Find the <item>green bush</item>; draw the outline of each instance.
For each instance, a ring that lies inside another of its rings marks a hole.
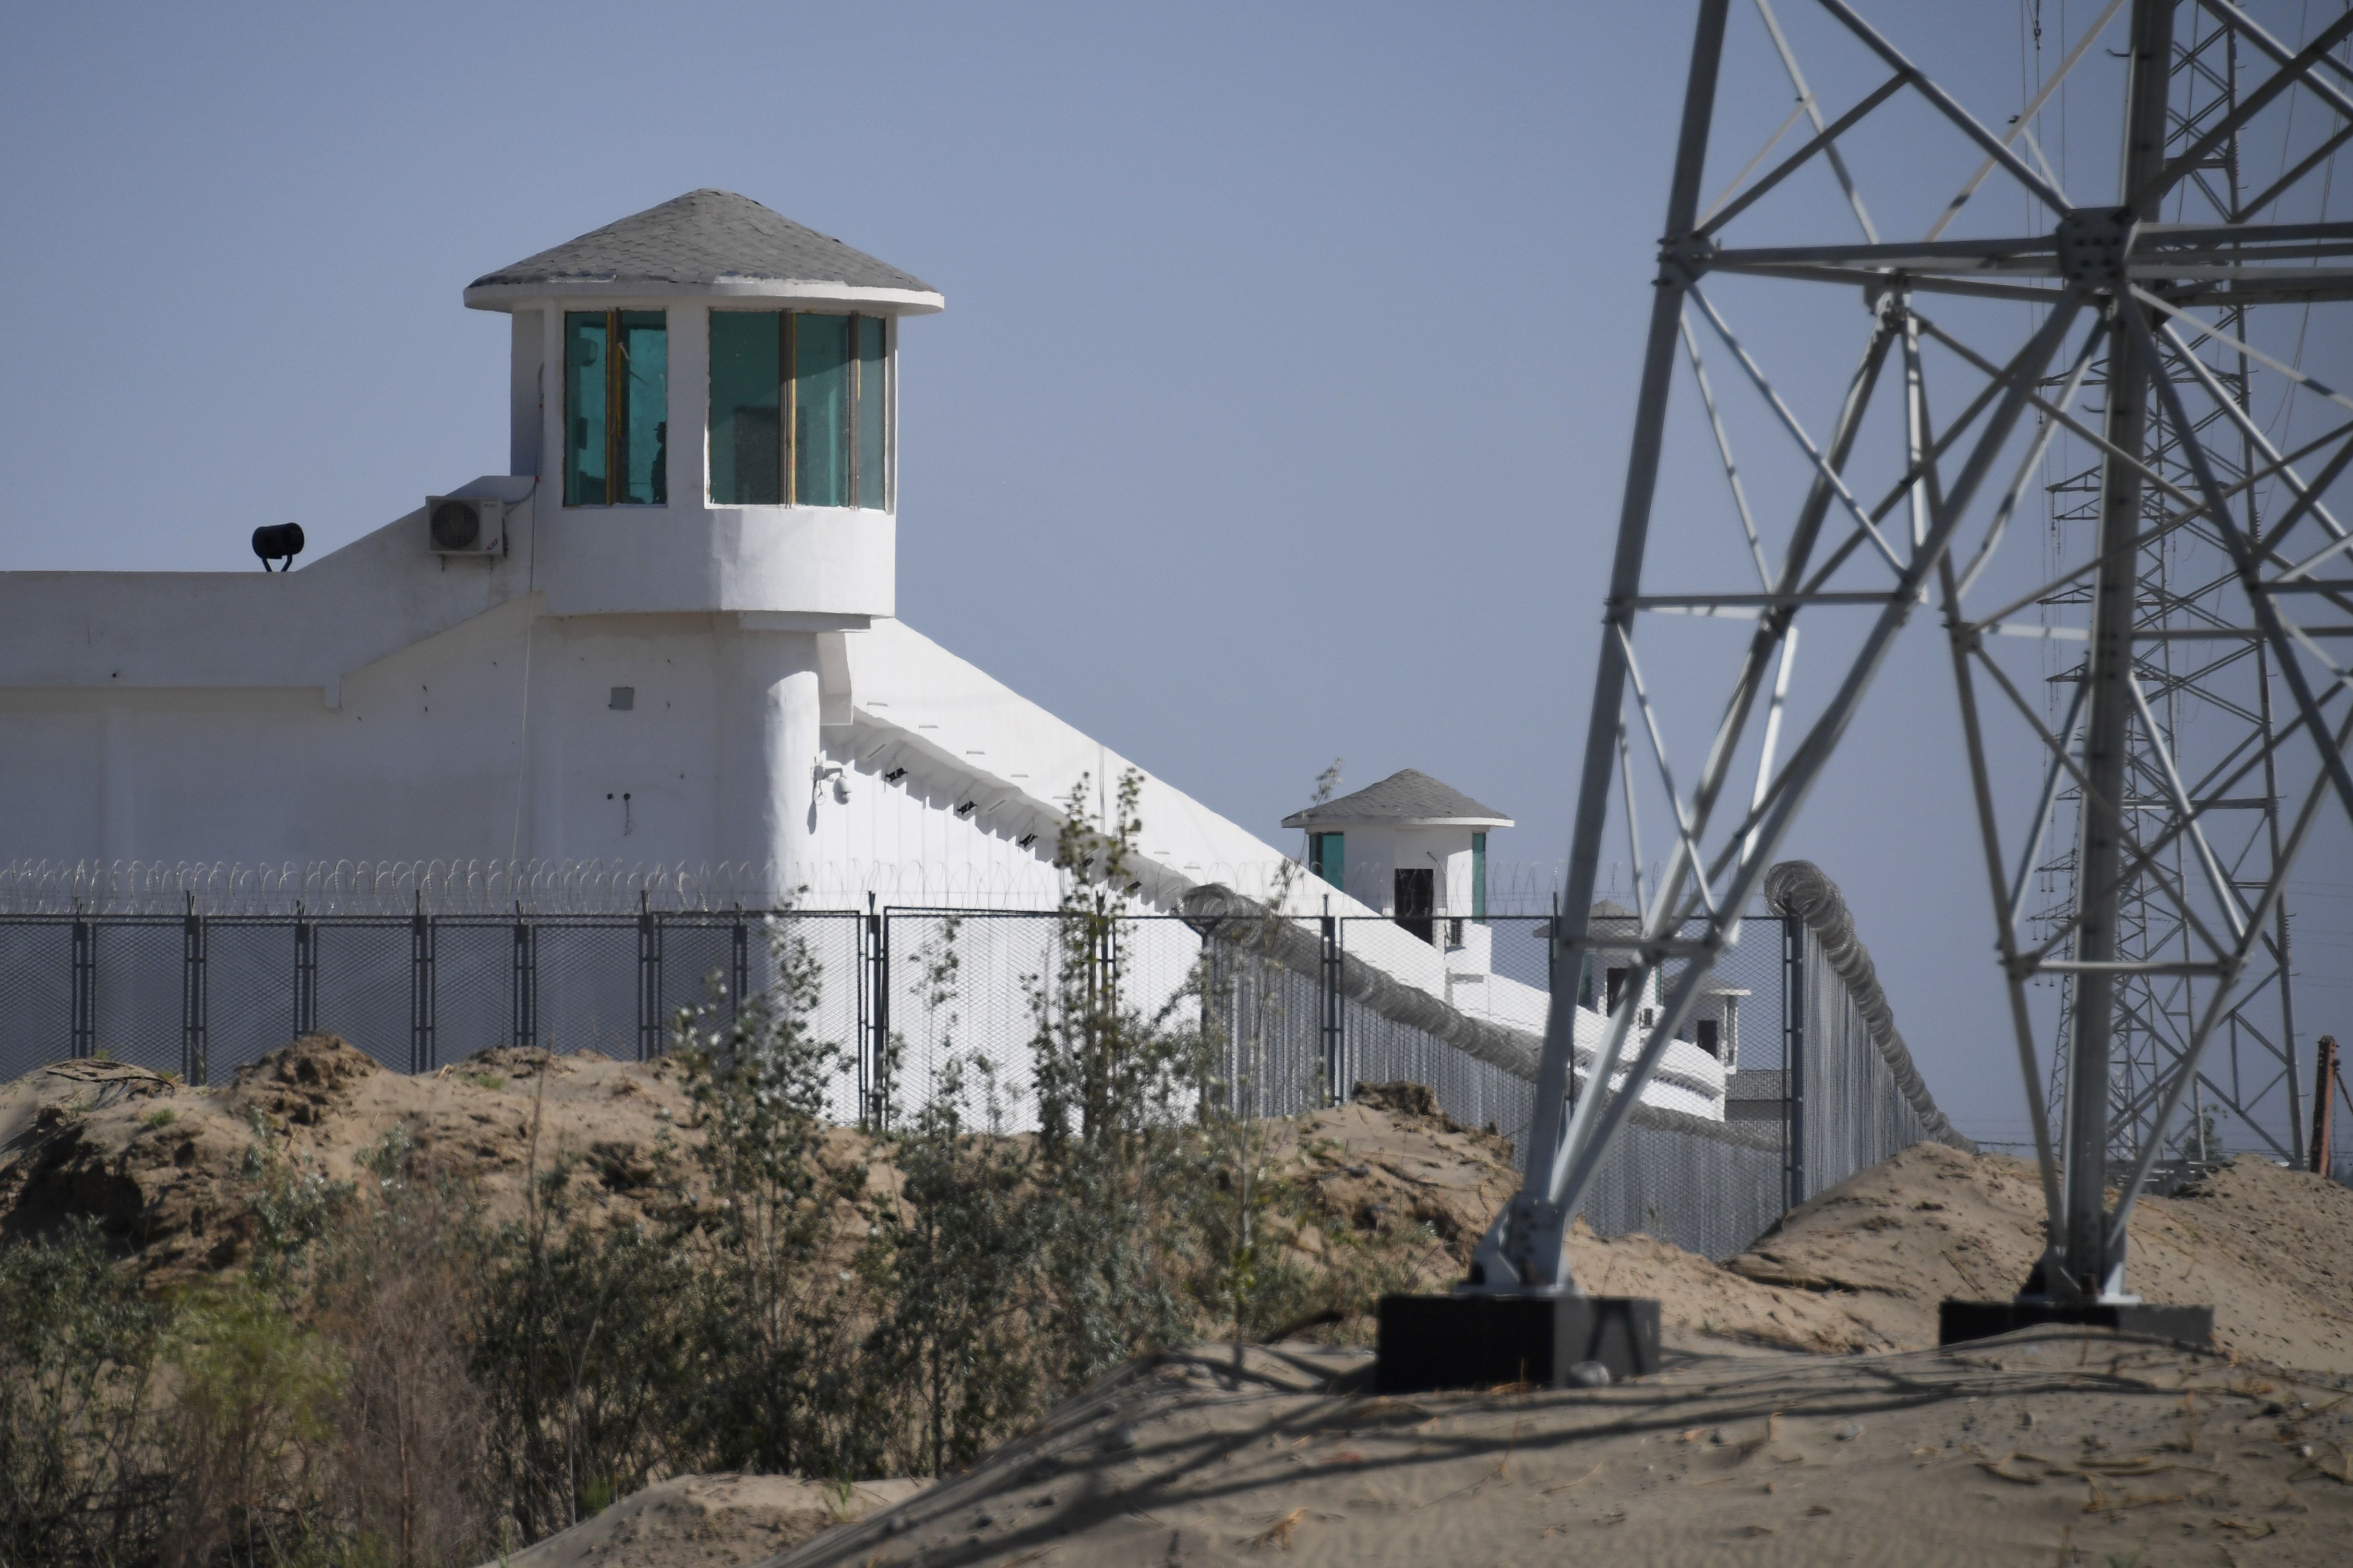
[[[718,1468],[847,1477],[871,1473],[880,1458],[874,1406],[881,1397],[857,1365],[851,1277],[836,1237],[840,1217],[863,1195],[863,1162],[828,1163],[825,1148],[828,1094],[847,1061],[838,1044],[819,1038],[811,1022],[822,992],[818,965],[788,916],[771,921],[776,978],[768,991],[743,999],[723,1026],[716,1004],[682,1021],[676,1054],[704,1137],[693,1154],[713,1202],[688,1210],[678,1228],[677,1249],[691,1263],[696,1289],[690,1319],[699,1375],[679,1428],[682,1442]]]
[[[149,1560],[161,1543],[163,1509],[171,1491],[155,1439],[159,1398],[154,1372],[168,1318],[111,1265],[94,1221],[83,1219],[51,1238],[0,1246],[0,1562],[28,1568],[55,1563],[134,1563]]]
[[[471,1374],[482,1392],[487,1419],[487,1465],[491,1489],[526,1541],[536,1540],[596,1511],[595,1500],[635,1491],[659,1468],[685,1454],[671,1437],[698,1372],[690,1308],[695,1290],[688,1263],[665,1239],[642,1226],[593,1228],[573,1212],[567,1194],[569,1171],[560,1168],[543,1175],[531,1215],[488,1237],[479,1310],[471,1324]]]
[[[174,1395],[161,1425],[168,1447],[173,1483],[165,1562],[193,1568],[225,1556],[247,1562],[281,1560],[315,1528],[318,1469],[342,1386],[342,1367],[331,1346],[256,1278],[248,1274],[205,1285],[180,1299],[164,1349]]]
[[[1034,1345],[1041,1236],[1029,1158],[1021,1143],[1006,1136],[1002,1092],[991,1063],[955,1049],[958,924],[952,917],[918,953],[924,1002],[943,1060],[926,1105],[888,1142],[902,1179],[896,1200],[884,1206],[865,1268],[875,1287],[879,1321],[864,1348],[876,1382],[913,1392],[916,1410],[886,1435],[902,1472],[936,1475],[967,1466],[1004,1436],[1027,1425],[1039,1413],[1043,1391]]]

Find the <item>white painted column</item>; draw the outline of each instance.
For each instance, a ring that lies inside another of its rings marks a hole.
[[[667,308],[668,387],[666,418],[668,422],[667,483],[670,506],[700,514],[708,500],[706,465],[709,381],[709,309],[704,305],[675,303]]]
[[[716,858],[768,870],[772,892],[789,892],[810,875],[816,806],[813,775],[818,760],[821,673],[815,633],[739,631],[727,637],[719,753],[720,772]]]
[[[565,422],[565,395],[563,332],[565,313],[561,301],[554,301],[534,312],[540,323],[543,395],[540,399],[539,489],[534,498],[534,522],[559,518],[563,502],[567,434]]]
[[[560,396],[560,382],[552,384],[545,370],[546,327],[540,309],[518,309],[512,314],[511,328],[510,415],[510,475],[541,474],[541,456],[545,422],[542,403],[551,389]]]

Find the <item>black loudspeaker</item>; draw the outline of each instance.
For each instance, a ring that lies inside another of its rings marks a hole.
[[[254,530],[251,540],[253,552],[263,563],[266,571],[271,570],[270,562],[283,561],[283,570],[290,570],[292,558],[303,551],[305,541],[303,530],[299,523],[289,522],[276,525],[264,525]]]

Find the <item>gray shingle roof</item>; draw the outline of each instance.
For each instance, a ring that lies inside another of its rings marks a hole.
[[[935,293],[930,284],[733,193],[703,188],[626,217],[476,279],[470,289],[554,283],[652,282],[675,285],[708,285],[725,278],[841,283],[854,287]]]
[[[1360,791],[1293,814],[1282,821],[1284,827],[1305,827],[1350,824],[1438,824],[1510,826],[1513,820],[1419,770],[1406,769]]]

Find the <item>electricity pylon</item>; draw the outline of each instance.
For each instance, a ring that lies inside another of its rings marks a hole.
[[[1568,1105],[1576,999],[1556,990],[1522,1187],[1477,1248],[1470,1289],[1500,1295],[1573,1292],[1560,1244],[1606,1147],[1677,1033],[1810,792],[1853,725],[1860,704],[1916,609],[1933,603],[1943,622],[1995,931],[2048,1210],[2050,1247],[2022,1296],[2063,1302],[2123,1300],[2126,1222],[2161,1141],[2142,1139],[2113,1213],[2104,1206],[2119,994],[2153,980],[2178,984],[2183,1035],[2147,1088],[2147,1125],[2172,1126],[2207,1046],[2252,984],[2289,874],[2324,807],[2353,820],[2352,540],[2327,500],[2353,456],[2353,400],[2297,368],[2283,307],[2329,318],[2353,293],[2353,226],[2320,211],[2318,170],[2353,132],[2353,80],[2331,54],[2353,30],[2342,14],[2300,47],[2284,44],[2231,0],[2196,0],[2263,68],[2223,115],[2175,135],[2177,0],[2116,0],[2015,118],[1983,120],[1844,0],[1799,0],[1785,22],[1759,0],[1757,28],[1732,38],[1729,0],[1701,0],[1654,289],[1553,973],[1576,974],[1595,950],[1631,970],[1582,1097]],[[1609,821],[1621,723],[1668,803],[1672,852],[1635,937],[1587,929]],[[2145,650],[2260,650],[2281,709],[2259,742],[2213,744],[2202,729],[2156,718]],[[2087,60],[2085,96],[2120,49],[2117,110],[2098,163],[2099,196],[2076,200],[2031,131],[2036,113]],[[2063,432],[2096,457],[2096,513],[2059,561],[2024,560],[2011,528]],[[1785,76],[1797,105],[1711,204],[1702,203],[1729,46],[1736,87]],[[2182,189],[2232,135],[2279,127],[2281,174],[2216,218],[2172,219]],[[1840,299],[1865,309],[1862,349],[1811,427],[1798,386],[1767,374],[1776,342],[1798,363],[1830,333],[1792,326]],[[1719,527],[1686,495],[1657,507],[1680,350],[1691,361],[1694,424],[1726,470]],[[2027,900],[2063,790],[2074,791],[2073,896],[2051,930],[2030,934]],[[2150,550],[2174,541],[2214,552],[2220,574],[2161,625],[2142,616]],[[2055,1131],[2044,1110],[2031,984],[2047,974],[2068,988],[2067,1098]],[[2223,803],[2266,772],[2284,809],[2260,875],[2212,830]],[[2080,643],[2083,668],[2054,725],[2009,650]],[[1769,468],[1734,464],[1736,411],[1720,390],[1738,385],[1796,479],[1772,494]],[[1741,635],[1720,685],[1684,675],[1702,628],[1728,617]],[[1645,679],[1642,631],[1678,616],[1673,679]],[[2127,891],[2176,941],[2139,952],[2120,933]],[[2209,362],[2243,358],[2256,393],[2237,395]],[[1800,67],[1799,45],[1844,105],[1833,117]],[[1666,982],[1656,1017],[1635,1024],[1653,973]],[[1950,177],[1951,202],[1920,207],[1930,181]],[[1883,237],[1903,208],[1915,240]],[[1745,291],[1757,338],[1735,326]],[[1676,545],[1651,560],[1654,524]],[[1859,237],[1823,237],[1832,215]],[[1677,727],[1697,708],[1696,745]]]
[[[2168,531],[2168,492],[2151,487],[2144,492],[2135,671],[2147,694],[2147,728],[2136,724],[2129,738],[2126,809],[2137,813],[2166,806],[2168,755],[2264,756],[2266,765],[2228,793],[2190,791],[2232,879],[2243,888],[2261,889],[2282,844],[2282,799],[2276,765],[2279,714],[2270,650],[2261,640],[2198,638],[2232,578],[2228,552],[2199,520]],[[2298,1168],[2305,1163],[2305,1110],[2298,1075],[2288,910],[2283,897],[2256,950],[2247,980],[2217,1026],[2191,1089],[2190,1114],[2175,1128],[2153,1120],[2168,1072],[2180,1064],[2196,1021],[2189,984],[2180,976],[2144,973],[2119,977],[2108,1083],[2110,1166],[2127,1167],[2152,1141],[2201,1160],[2217,1152],[2208,1128],[2228,1112],[2242,1141],[2248,1134]],[[2171,162],[2201,146],[2194,164],[2183,164],[2168,205],[2171,220],[2231,225],[2247,209],[2259,148],[2250,145],[2240,107],[2241,37],[2223,21],[2192,9],[2174,42],[2168,146]],[[2265,489],[2246,482],[2263,466],[2246,432],[2258,424],[2254,368],[2244,353],[2204,347],[2205,376],[2236,405],[2228,419],[2219,405],[2194,410],[2200,446],[2253,540],[2268,523]],[[2143,875],[2128,875],[2118,893],[2117,950],[2142,961],[2195,955],[2193,936]],[[2096,527],[2102,472],[2094,455],[2063,436],[2070,469],[2051,487],[2054,555],[2079,554],[2064,533]],[[2194,490],[2196,469],[2158,410],[2147,459],[2174,491]],[[2056,897],[2037,921],[2047,932],[2069,922],[2077,891],[2073,845],[2048,865]],[[2047,1092],[2052,1110],[2065,1120],[2073,1014],[2063,998]],[[2161,857],[2164,876],[2179,881],[2200,874],[2179,837]],[[2248,308],[2239,303],[2222,310],[2220,322],[2234,339],[2248,337]],[[2051,608],[2083,605],[2089,590],[2078,580],[2052,595]],[[2079,659],[2051,681],[2062,694],[2081,684],[2085,669]],[[2199,379],[2177,360],[2161,373],[2192,387]],[[2080,791],[2063,786],[2057,804],[2079,817]],[[2045,710],[2055,723],[2065,699]]]

